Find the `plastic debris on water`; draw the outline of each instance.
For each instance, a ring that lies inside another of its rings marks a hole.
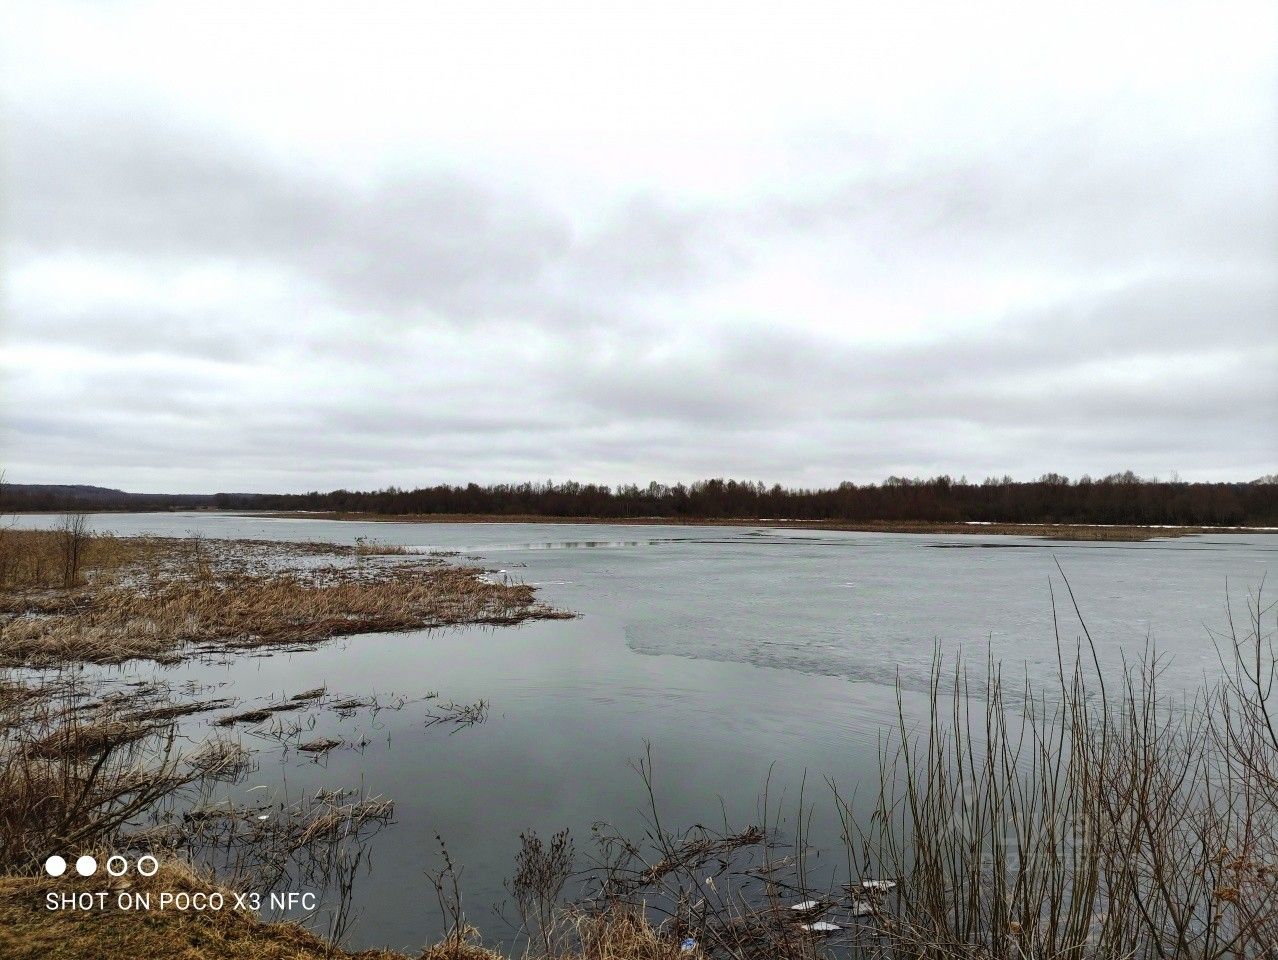
[[[862,881],[862,887],[866,889],[886,892],[891,890],[897,886],[896,880],[883,880],[867,879]]]

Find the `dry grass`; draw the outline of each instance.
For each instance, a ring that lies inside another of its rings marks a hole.
[[[963,672],[933,675],[930,718],[913,729],[902,716],[895,742],[883,750],[878,801],[868,827],[841,802],[850,856],[865,864],[871,876],[900,878],[901,884],[853,941],[869,956],[875,943],[890,942],[899,955],[940,960],[1111,960],[1265,958],[1278,957],[1278,797],[1265,782],[1278,764],[1278,743],[1252,726],[1240,751],[1224,730],[1234,692],[1216,689],[1182,701],[1159,690],[1160,663],[1152,656],[1108,677],[1088,672],[1086,652],[1072,673],[1062,671],[1061,688],[1037,691],[1005,686],[996,669],[972,684]],[[1243,703],[1261,711],[1273,703],[1269,692],[1241,691]],[[1274,664],[1267,638],[1256,632],[1249,648]]]
[[[575,947],[574,953],[584,960],[700,960],[704,955],[698,950],[684,952],[681,948],[681,938],[654,928],[641,911],[618,909],[602,914],[583,914],[570,917]]]
[[[651,758],[637,764],[648,788],[647,830],[641,841],[596,827],[601,853],[592,878],[596,909],[614,913],[623,906],[660,912],[714,956],[751,960],[1273,960],[1278,954],[1278,669],[1272,616],[1277,607],[1256,593],[1218,641],[1224,681],[1181,695],[1160,688],[1161,662],[1152,652],[1119,670],[1102,672],[1087,625],[1078,619],[1085,643],[1059,665],[1058,682],[1036,689],[1021,681],[1004,684],[996,664],[975,672],[934,670],[927,715],[914,720],[902,706],[896,729],[883,733],[880,767],[859,804],[832,789],[846,847],[834,872],[815,859],[806,834],[813,809],[800,798],[797,816],[784,818],[762,798],[763,826],[746,831],[665,830],[654,797]],[[774,860],[782,831],[791,854]]]
[[[0,591],[0,666],[42,666],[70,662],[116,663],[140,657],[165,662],[212,649],[308,644],[340,636],[467,624],[513,624],[529,619],[569,616],[536,602],[530,585],[490,582],[479,569],[456,567],[428,557],[399,558],[403,548],[148,538],[92,537],[85,552],[83,584],[70,589],[50,587],[58,547],[56,531],[6,531],[20,547],[8,587]]]
[[[62,532],[57,530],[26,530],[0,526],[0,592],[63,587],[66,542]],[[79,562],[80,571],[92,570],[97,575],[114,573],[124,568],[140,566],[157,560],[171,550],[171,542],[152,537],[120,537],[99,534],[87,536]]]
[[[342,741],[331,738],[320,738],[315,740],[310,741],[300,744],[297,749],[302,752],[313,753],[323,753],[336,748],[342,745]]]
[[[482,946],[479,931],[473,927],[465,927],[461,931],[449,935],[439,942],[426,948],[420,956],[420,960],[507,960],[502,955]]]
[[[48,911],[44,905],[45,893],[55,885],[47,880],[23,877],[0,877],[0,955],[17,960],[84,960],[91,957],[106,960],[145,957],[149,960],[410,960],[409,955],[385,949],[351,953],[295,924],[265,922],[252,913],[227,909],[217,912],[172,911],[123,912],[114,904],[117,892],[150,893],[154,903],[160,892],[222,892],[227,902],[234,903],[233,893],[204,879],[177,861],[170,861],[152,878],[82,879],[68,875],[55,882],[58,891],[107,891],[106,906],[102,911]],[[584,916],[573,918],[580,944],[573,952],[559,955],[557,960],[701,960],[698,953],[681,953],[678,940],[657,931],[638,913],[622,912],[607,916]],[[417,960],[506,960],[505,956],[481,945],[478,932],[469,927],[421,951]]]
[[[358,556],[394,556],[409,555],[414,552],[402,545],[390,544],[367,537],[357,537],[353,552]]]
[[[135,893],[151,891],[154,903],[160,891],[210,893],[219,889],[176,861],[168,861],[153,878],[134,876],[114,879],[100,876],[84,880],[69,874],[55,882],[29,877],[0,877],[0,955],[17,960],[112,960],[141,957],[151,960],[357,960],[409,960],[405,955],[388,951],[348,952],[296,925],[264,922],[252,913],[227,909],[217,912],[174,911],[123,912],[115,906],[115,893],[126,888]],[[50,911],[45,908],[45,892],[56,887],[57,891],[109,891],[104,911]],[[234,903],[233,894],[223,890],[227,902]]]

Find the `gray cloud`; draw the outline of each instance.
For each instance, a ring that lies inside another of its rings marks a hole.
[[[523,198],[505,197],[452,173],[391,178],[372,185],[352,184],[303,169],[285,169],[155,118],[123,118],[67,129],[21,113],[14,124],[16,167],[11,179],[12,239],[19,253],[74,252],[173,259],[208,258],[266,264],[294,275],[301,284],[320,284],[352,307],[379,312],[414,306],[460,321],[515,306],[519,293],[561,257],[570,239],[565,225]]]
[[[570,476],[614,482],[724,475],[817,484],[906,473],[1178,471],[1186,477],[1247,477],[1278,468],[1278,179],[1272,122],[1242,111],[1234,127],[1193,127],[1120,98],[1077,116],[1012,122],[980,139],[911,144],[884,134],[828,135],[817,148],[800,134],[778,130],[768,148],[783,158],[751,181],[692,189],[585,162],[597,183],[568,172],[545,184],[519,164],[472,163],[466,150],[375,151],[361,164],[332,151],[267,149],[250,131],[143,97],[104,108],[101,100],[66,101],[18,96],[10,120],[7,214],[4,459],[13,480],[104,482],[143,489],[278,489]]]
[[[998,257],[1020,264],[1054,265],[1094,271],[1148,261],[1200,268],[1205,263],[1246,263],[1254,267],[1271,267],[1278,239],[1278,168],[1272,120],[1246,124],[1226,147],[1215,135],[1170,127],[1142,136],[1130,130],[1133,115],[1116,111],[1031,134],[1013,131],[997,152],[968,150],[956,143],[953,155],[922,169],[910,162],[848,177],[838,185],[773,202],[759,215],[796,231],[815,230],[858,233],[884,258],[898,253],[951,258]]]

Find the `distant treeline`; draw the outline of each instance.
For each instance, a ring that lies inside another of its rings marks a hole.
[[[1073,481],[1053,473],[1031,482],[1017,482],[1006,476],[972,483],[943,476],[925,480],[893,477],[880,484],[857,485],[849,482],[829,489],[796,489],[745,481],[713,479],[686,485],[610,486],[572,482],[450,486],[358,492],[342,490],[294,495],[217,494],[213,503],[222,509],[299,510],[396,514],[470,514],[597,518],[740,519],[776,519],[822,521],[867,521],[988,522],[1278,526],[1278,476],[1247,483],[1191,483],[1144,480],[1130,472],[1094,479],[1086,477]]]
[[[212,495],[137,494],[99,487],[3,484],[0,488],[0,511],[119,510],[175,510],[208,509],[357,512],[383,515],[446,514],[599,518],[659,518],[675,520],[764,519],[865,522],[882,521],[1129,524],[1139,525],[1278,526],[1278,475],[1244,483],[1192,483],[1143,479],[1130,472],[1093,479],[1087,476],[1074,480],[1052,473],[1026,483],[1006,477],[973,482],[942,476],[929,479],[890,478],[879,485],[846,483],[827,489],[801,489],[744,481],[714,479],[670,486],[661,484],[608,486],[573,482],[451,486],[444,485],[408,490],[393,488],[366,492],[342,490],[296,494],[219,493]]]

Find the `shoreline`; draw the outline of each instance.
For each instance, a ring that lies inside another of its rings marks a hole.
[[[940,522],[932,521],[862,521],[729,518],[692,518],[628,517],[624,518],[566,517],[520,514],[376,514],[353,511],[215,511],[232,515],[284,519],[306,519],[351,522],[442,524],[447,523],[654,526],[676,526],[697,527],[716,526],[877,533],[1019,536],[1051,540],[1139,542],[1153,539],[1215,534],[1276,533],[1277,527],[1245,527],[1105,525],[1101,524],[979,521]]]

